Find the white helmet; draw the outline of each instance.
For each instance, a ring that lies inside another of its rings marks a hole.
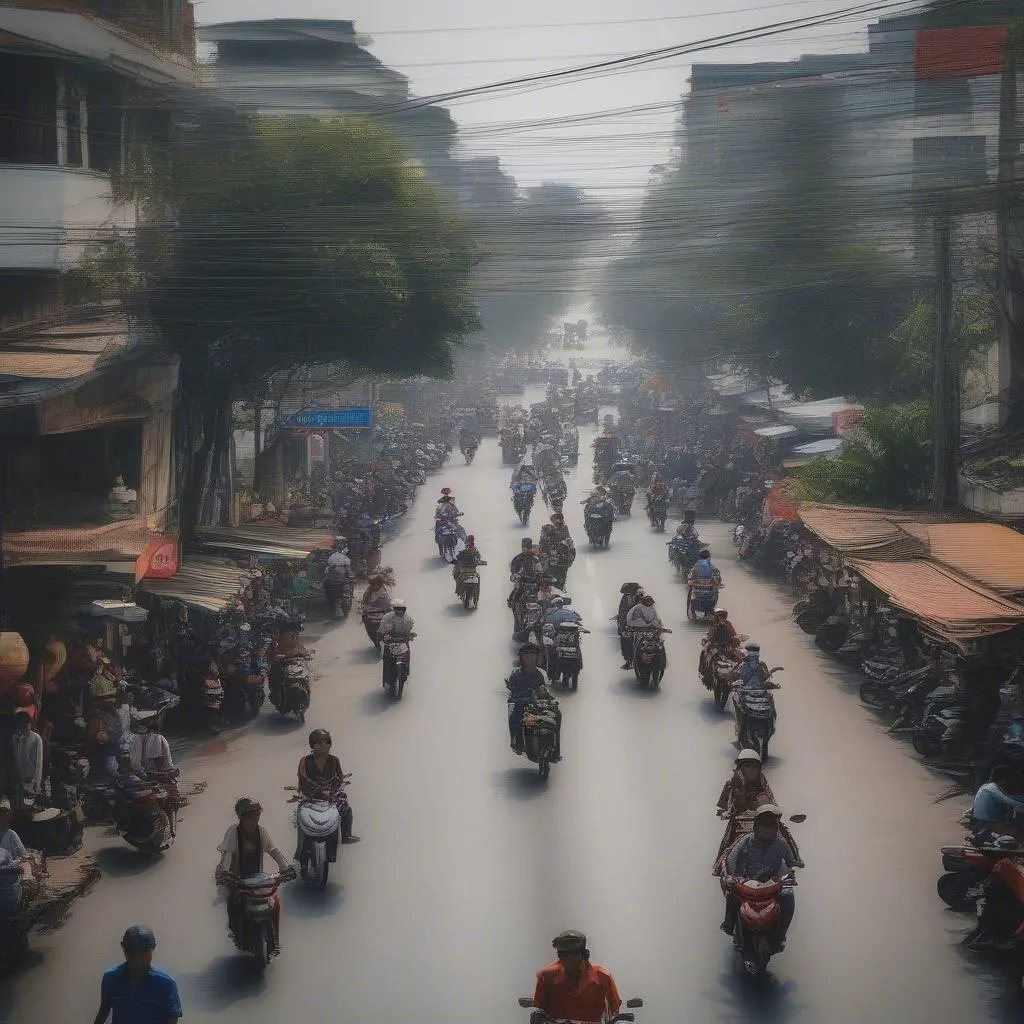
[[[392,601],[392,609],[395,610],[401,609],[402,610],[407,610],[407,604],[405,600],[400,598],[398,598]]]

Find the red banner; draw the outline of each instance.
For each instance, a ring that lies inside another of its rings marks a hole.
[[[863,418],[864,412],[863,408],[848,408],[832,413],[832,420],[833,432],[835,436],[842,438],[849,437]]]
[[[919,30],[916,37],[915,60],[916,75],[920,78],[974,77],[1001,73],[1004,63],[1007,29],[1005,25]]]
[[[173,576],[177,573],[180,562],[180,551],[179,540],[176,535],[158,537],[149,542],[136,561],[135,580],[136,584],[145,579],[165,579]]]

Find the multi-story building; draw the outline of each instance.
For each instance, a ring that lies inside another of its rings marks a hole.
[[[195,87],[194,34],[190,5],[182,0],[9,0],[0,6],[0,464],[5,568],[26,566],[127,565],[130,573],[146,545],[165,529],[172,500],[171,463],[173,402],[177,389],[177,364],[148,339],[146,330],[113,301],[81,307],[70,281],[82,261],[120,233],[134,230],[139,212],[125,188],[127,173],[144,153],[167,154],[175,106]]]
[[[385,65],[366,48],[372,40],[358,33],[352,21],[303,19],[272,19],[200,25],[197,31],[208,86],[239,109],[247,109],[263,115],[328,117],[355,113],[382,121],[403,138],[411,156],[421,162],[429,175],[446,185],[454,182],[451,154],[457,128],[446,108],[412,101],[408,78]]]

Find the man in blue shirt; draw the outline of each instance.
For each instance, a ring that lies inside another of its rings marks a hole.
[[[152,966],[153,951],[156,945],[155,937],[151,929],[141,924],[127,928],[122,940],[125,962],[104,972],[101,988],[101,1005],[93,1024],[105,1024],[112,1011],[112,1024],[175,1024],[183,1015],[175,981],[170,975]]]

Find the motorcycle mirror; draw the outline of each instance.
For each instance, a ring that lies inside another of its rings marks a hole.
[[[643,998],[635,997],[627,1000],[626,1004],[627,1008],[642,1008],[644,1004]]]
[[[523,1008],[531,1008],[533,1005],[533,999],[528,996],[522,996],[518,998],[518,1004]]]
[[[801,823],[806,821],[807,815],[803,813],[798,813],[790,816],[789,821],[793,823]]]

